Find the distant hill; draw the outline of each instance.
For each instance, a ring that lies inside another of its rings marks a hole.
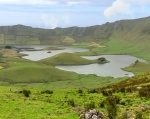
[[[18,25],[10,26],[0,26],[0,44],[60,44],[64,43],[65,39],[65,38],[73,40],[73,38],[75,42],[93,42],[91,41],[98,42],[106,42],[110,40],[111,39],[119,39],[128,41],[133,42],[148,42],[148,39],[150,39],[150,17],[146,17],[148,18],[143,18],[131,20],[125,20],[117,21],[112,23],[108,23],[108,22],[102,25],[93,26],[87,27],[77,27],[61,28],[49,29],[33,28],[29,26]]]
[[[122,20],[111,23],[108,22],[102,25],[99,25],[87,27],[77,27],[61,28],[49,29],[33,28],[29,26],[18,25],[10,26],[0,26],[0,44],[34,44],[49,45],[47,44],[54,45],[70,45],[74,43],[77,43],[75,44],[86,42],[91,43],[93,42],[101,45],[106,47],[100,48],[102,47],[95,48],[91,50],[86,54],[80,54],[83,55],[91,54],[89,55],[108,54],[128,54],[142,58],[147,60],[150,61],[150,53],[149,55],[150,49],[150,17],[146,17],[144,18],[128,20]]]

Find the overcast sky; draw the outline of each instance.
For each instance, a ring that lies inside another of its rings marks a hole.
[[[122,19],[135,19],[137,18],[150,16],[150,0],[0,0],[0,26],[12,25],[21,24],[29,26],[36,27],[52,29],[56,27],[64,27],[79,26],[83,27],[86,26],[99,25],[103,24],[107,22],[111,22]]]

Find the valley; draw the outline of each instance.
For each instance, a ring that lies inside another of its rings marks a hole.
[[[150,65],[150,42],[149,44],[150,37],[149,33],[150,17],[131,20],[122,20],[111,23],[106,23],[101,25],[86,27],[78,27],[62,28],[48,29],[34,28],[27,26],[20,25],[10,26],[0,26],[0,41],[1,47],[6,46],[0,50],[1,57],[0,58],[0,97],[1,101],[0,118],[5,119],[29,119],[79,119],[82,113],[85,113],[91,109],[95,109],[102,113],[103,119],[124,119],[128,118],[139,119],[149,119],[150,113]],[[7,46],[27,47],[23,51],[19,51],[6,47]],[[107,75],[99,75],[88,72],[91,69],[92,70],[103,72]],[[79,71],[76,73],[71,70],[74,66]],[[109,73],[104,70],[108,71],[112,70],[114,75],[109,75]],[[100,62],[99,58],[106,59],[104,62]],[[83,68],[82,70],[82,66],[92,66]],[[86,74],[81,72],[85,70]],[[122,70],[124,74],[120,74]],[[118,71],[116,66],[119,66]],[[64,69],[64,68],[69,69],[69,71]]]

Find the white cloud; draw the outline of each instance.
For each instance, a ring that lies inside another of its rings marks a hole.
[[[115,16],[117,14],[130,14],[130,4],[129,4],[122,0],[117,0],[112,4],[113,5],[109,7],[104,11],[104,15],[107,17]]]
[[[136,5],[145,5],[150,4],[150,0],[115,0],[110,7],[107,8],[104,12],[104,16],[109,17],[120,15],[130,15],[130,17],[133,13],[132,12],[132,7],[134,7]]]
[[[61,23],[66,24],[70,23],[70,19],[69,16],[57,16],[45,14],[42,14],[42,19],[46,28],[54,29],[55,28],[58,26],[60,26],[60,24],[63,24]]]

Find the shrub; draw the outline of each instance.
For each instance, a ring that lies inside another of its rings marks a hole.
[[[111,119],[116,119],[118,107],[117,105],[120,101],[120,98],[116,96],[110,96],[106,99],[107,105],[108,117]]]
[[[127,109],[124,113],[123,112],[120,118],[121,119],[130,119],[128,118],[129,112]]]
[[[125,93],[125,88],[123,86],[121,89],[120,87],[120,92]]]
[[[31,93],[31,91],[29,90],[25,90],[25,89],[21,92],[23,93],[25,97],[29,97]]]
[[[75,107],[75,103],[74,100],[69,100],[67,101],[68,105],[72,105],[70,106]]]
[[[105,103],[107,102],[103,101],[101,102],[99,102],[99,106],[100,108],[104,108],[105,107]]]
[[[53,94],[53,91],[51,90],[45,90],[40,92],[43,94]]]
[[[146,86],[148,87],[144,87],[139,90],[139,96],[142,97],[150,98],[150,87]]]
[[[83,92],[82,88],[81,90],[80,88],[78,91],[79,94],[82,94]]]
[[[137,111],[135,117],[135,119],[143,119],[142,116],[142,112],[141,111]]]
[[[103,90],[101,91],[104,96],[111,96],[112,95],[112,91],[111,90],[107,91],[105,90]]]
[[[98,93],[100,92],[96,89],[92,89],[87,91],[89,92],[87,93]]]
[[[86,103],[84,106],[86,110],[93,109],[95,108],[95,102],[88,102],[90,103]]]
[[[127,102],[123,101],[121,102],[120,103],[120,104],[125,106],[127,104],[125,103]]]
[[[131,93],[133,92],[133,87],[128,87],[127,89],[126,87],[126,92]]]

